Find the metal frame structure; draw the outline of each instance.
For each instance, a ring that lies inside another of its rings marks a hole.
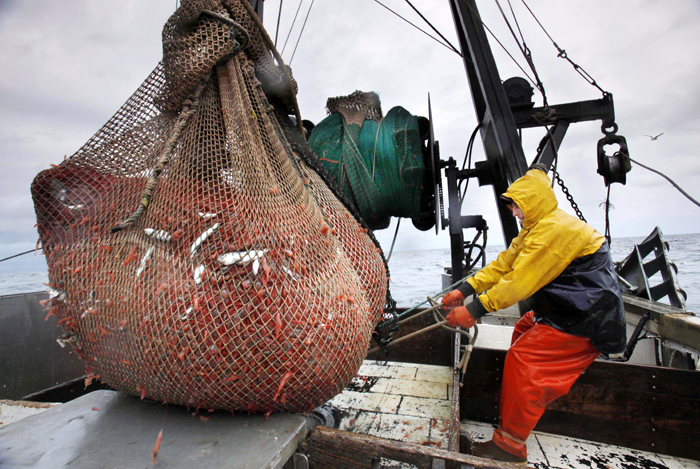
[[[451,240],[452,264],[452,282],[465,277],[463,229],[468,228],[487,229],[481,217],[462,217],[461,212],[461,202],[458,191],[459,180],[476,176],[480,186],[492,185],[497,204],[506,246],[518,235],[519,229],[510,211],[499,199],[511,183],[526,173],[528,165],[518,132],[521,128],[546,127],[549,138],[533,161],[551,168],[570,123],[594,120],[603,120],[603,132],[607,135],[614,134],[617,128],[614,123],[614,109],[612,95],[604,94],[603,99],[564,104],[542,108],[511,110],[486,34],[475,0],[449,0],[462,54],[487,161],[475,163],[476,169],[459,170],[453,158],[442,164],[447,178],[449,208],[447,220],[443,220],[443,226],[449,226]],[[546,112],[551,117],[546,123],[538,117]]]

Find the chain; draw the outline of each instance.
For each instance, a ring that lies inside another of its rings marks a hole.
[[[563,181],[560,177],[558,172],[553,171],[554,178],[561,188],[567,199],[570,203],[577,215],[582,221],[587,222],[579,208],[576,202],[575,202],[568,189],[565,185]]]

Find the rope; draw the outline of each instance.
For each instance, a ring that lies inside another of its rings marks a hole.
[[[671,183],[675,188],[696,205],[700,207],[700,203],[692,197],[686,192],[677,184],[671,179],[667,176],[659,171],[644,165],[634,160],[628,156],[629,160],[638,165],[648,170],[661,176]]]
[[[133,226],[144,215],[147,210],[152,194],[156,187],[160,175],[169,161],[181,133],[191,116],[196,112],[199,105],[201,96],[205,87],[209,80],[209,73],[202,80],[198,87],[195,91],[191,100],[185,100],[180,114],[171,134],[159,159],[153,169],[150,177],[142,194],[140,203],[136,210],[129,218],[118,225],[111,228],[111,232],[114,233]]]
[[[397,13],[382,3],[378,0],[373,0],[377,3],[401,19],[432,39],[440,44],[444,47],[456,53],[462,57],[462,54],[453,47],[447,45],[425,31]]]
[[[432,295],[432,298],[439,298],[445,294],[443,293],[450,291],[464,282],[467,278],[471,277],[477,272],[470,274],[461,279],[434,295]],[[415,310],[429,302],[431,300],[427,299],[415,305],[409,309],[398,315],[397,314],[397,319],[405,316],[409,313]]]
[[[256,25],[261,36],[275,58],[280,69],[283,73],[287,82],[288,89],[291,102],[296,120],[297,127],[301,134],[301,135],[305,135],[302,120],[295,90],[293,84],[293,80],[290,73],[290,68],[285,65],[280,53],[277,50],[272,40],[269,36],[260,19],[253,9],[249,1],[243,1],[242,4],[246,9],[250,17]]]
[[[313,6],[315,0],[312,0],[311,4],[308,10],[300,33],[296,43],[295,46],[293,53],[290,59],[289,65],[291,66],[294,56],[303,33],[310,13],[311,9]]]

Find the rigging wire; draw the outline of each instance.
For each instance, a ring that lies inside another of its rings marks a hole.
[[[508,2],[510,9],[518,30],[520,34],[521,40],[519,40],[504,11],[500,4],[499,0],[495,0],[496,3],[506,24],[525,59],[533,73],[536,81],[535,85],[542,95],[544,107],[548,107],[547,99],[543,84],[540,79],[533,61],[531,51],[526,43],[513,9],[510,0]]]
[[[404,21],[420,31],[449,50],[456,53],[461,56],[463,55],[453,47],[447,45],[425,31],[410,21],[400,15],[385,5],[378,0],[373,0],[377,3]]]
[[[461,56],[463,54],[457,50],[455,46],[450,43],[448,39],[437,30],[431,23],[409,0],[405,0],[408,5],[432,28],[450,47],[455,52]]]
[[[509,7],[517,28],[520,35],[520,37],[524,45],[525,41],[524,36],[518,22],[517,17],[512,6],[511,0],[508,0]]]
[[[473,15],[478,18],[485,30],[489,33],[515,64],[523,73],[528,80],[537,88],[537,84],[528,74],[498,38],[483,21],[478,13],[470,6],[472,5],[467,5],[470,10],[471,10]]]
[[[389,254],[386,260],[387,264],[388,263],[392,255],[394,247],[397,237],[401,220],[401,218],[398,218],[397,224]]]
[[[40,248],[30,250],[28,251],[13,255],[0,260],[0,262],[3,262],[17,257],[31,253],[34,253],[38,251],[39,250],[43,250],[43,248],[42,247],[38,247]]]
[[[279,31],[281,16],[283,1],[284,0],[280,0],[280,4],[278,14],[276,29],[274,45],[277,47],[277,43]]]
[[[521,0],[522,2],[540,27],[550,40],[558,52],[558,56],[568,61],[581,76],[590,84],[598,89],[605,97],[611,94],[601,88],[593,77],[589,74],[581,67],[570,59],[564,49],[561,49],[541,23],[534,13],[527,4],[525,0]]]
[[[291,66],[296,51],[303,33],[311,10],[313,6],[315,0],[312,0],[311,4],[307,12],[302,28],[296,43],[295,47],[288,65]]]
[[[290,36],[297,18],[299,12],[304,0],[300,0],[300,2],[294,17],[286,38],[281,53],[280,51],[280,56],[283,54]]]
[[[471,159],[473,151],[473,147],[477,133],[481,126],[480,122],[475,128],[470,137],[467,148],[465,156],[461,170],[463,171],[466,167],[467,169],[471,168]],[[469,182],[469,178],[460,180],[458,187],[458,194],[459,206],[461,207],[465,198],[468,187]],[[465,187],[463,193],[461,188],[464,181],[465,183]]]
[[[669,182],[680,192],[687,198],[695,204],[695,205],[700,206],[700,202],[696,200],[685,191],[669,177],[659,171],[645,165],[633,159],[628,156],[629,160],[634,163],[646,169],[663,177]]]

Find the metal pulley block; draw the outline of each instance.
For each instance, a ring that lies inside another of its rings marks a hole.
[[[607,131],[604,125],[602,129],[605,136],[598,141],[597,148],[598,168],[596,172],[604,177],[606,187],[615,182],[626,184],[626,173],[631,170],[631,166],[626,139],[622,136],[616,135],[617,125],[612,123],[612,131]],[[620,149],[612,155],[606,154],[605,145],[618,145]]]

